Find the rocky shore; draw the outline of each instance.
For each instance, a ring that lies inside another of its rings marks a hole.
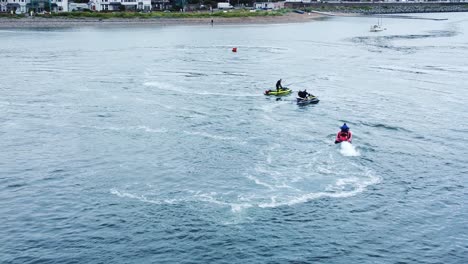
[[[371,14],[388,14],[411,13],[424,13],[447,12],[468,12],[468,3],[394,3],[300,3],[286,2],[285,7],[294,9],[298,9],[308,11],[318,11],[329,12],[348,13]]]

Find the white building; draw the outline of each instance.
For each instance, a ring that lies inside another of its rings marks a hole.
[[[68,10],[69,12],[76,11],[80,11],[90,9],[90,5],[85,3],[76,3],[72,2],[68,4]]]
[[[50,0],[51,6],[51,12],[68,12],[69,8],[68,7],[68,0]]]
[[[217,8],[220,9],[233,9],[234,7],[228,2],[221,2],[217,4]]]
[[[26,6],[28,4],[29,0],[0,0],[0,12],[7,12],[9,13],[13,11],[13,12],[18,13],[24,13],[27,11]]]
[[[6,12],[11,13],[12,11],[17,14],[21,14],[26,13],[30,10],[35,10],[35,12],[41,12],[45,10],[45,9],[49,10],[49,6],[52,12],[68,12],[68,0],[49,0],[33,0],[0,0],[0,12]]]
[[[151,0],[92,0],[89,2],[91,10],[100,11],[118,11],[122,10],[133,11],[151,11]]]
[[[255,2],[254,5],[255,9],[271,10],[275,10],[279,9],[284,8],[284,3],[286,2]]]

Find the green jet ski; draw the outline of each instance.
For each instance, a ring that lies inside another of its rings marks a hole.
[[[263,93],[266,95],[271,95],[280,96],[287,95],[293,92],[292,91],[292,90],[286,87],[283,88],[278,91],[274,90],[269,89],[271,90],[267,90]]]

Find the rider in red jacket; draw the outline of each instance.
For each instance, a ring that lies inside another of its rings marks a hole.
[[[350,131],[348,126],[347,126],[345,122],[344,125],[339,128],[342,130],[338,132],[336,137],[335,144],[340,143],[344,141],[346,141],[350,143],[352,142],[352,132]]]

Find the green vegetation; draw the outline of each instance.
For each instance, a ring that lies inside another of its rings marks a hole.
[[[20,15],[7,13],[0,13],[0,18],[15,18],[17,19],[24,18],[24,15]]]
[[[364,6],[360,7],[357,7],[357,9],[361,9],[364,10],[369,11],[373,9],[371,6]]]
[[[228,18],[241,17],[248,17],[271,16],[280,16],[288,12],[288,10],[268,11],[261,11],[251,12],[248,10],[231,10],[226,12],[221,11],[213,12],[214,13],[208,12],[162,12],[141,13],[137,12],[72,12],[54,13],[48,17],[58,17],[81,18],[91,18],[106,19],[117,18],[140,19],[163,18],[199,18],[222,17]]]
[[[317,5],[313,7],[299,8],[299,9],[304,11],[307,12],[311,12],[315,10],[319,10],[323,12],[348,12],[365,11],[369,11],[373,10],[373,6],[363,5],[330,5],[325,4],[321,5]]]

